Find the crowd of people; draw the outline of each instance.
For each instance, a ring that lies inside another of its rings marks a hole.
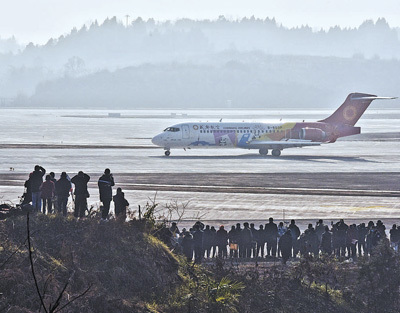
[[[204,225],[201,221],[197,222],[188,230],[184,229],[180,232],[177,224],[173,223],[166,236],[166,241],[171,240],[172,244],[189,259],[199,263],[205,258],[215,258],[260,259],[281,257],[284,264],[290,258],[295,258],[299,256],[312,255],[317,258],[321,253],[329,255],[334,254],[338,257],[343,257],[355,259],[359,256],[370,255],[373,251],[373,247],[377,245],[382,238],[386,238],[386,228],[382,221],[364,223],[347,225],[342,218],[338,223],[331,222],[331,226],[325,225],[321,219],[314,226],[310,223],[302,234],[294,219],[288,225],[282,222],[277,225],[271,217],[266,225],[259,225],[257,230],[253,222],[233,225],[227,230],[222,224],[217,231],[214,226]],[[67,216],[67,203],[71,195],[74,205],[74,217],[79,218],[84,217],[87,210],[87,200],[90,196],[88,190],[89,175],[81,171],[71,178],[63,171],[57,180],[54,172],[47,174],[43,167],[36,165],[25,184],[26,189],[22,204],[31,204],[33,212],[41,212],[45,214],[58,213]],[[99,195],[101,203],[101,221],[108,221],[110,214],[110,203],[114,202],[115,219],[125,222],[128,203],[121,188],[117,188],[116,195],[112,194],[112,188],[115,184],[111,171],[107,168],[98,180]],[[397,252],[400,239],[400,227],[393,225],[389,232],[391,245]]]
[[[176,248],[182,252],[188,260],[200,262],[205,258],[231,258],[261,260],[259,259],[281,257],[284,264],[290,258],[295,258],[299,256],[312,255],[317,258],[322,254],[330,255],[334,254],[338,257],[355,259],[359,256],[365,256],[373,253],[373,249],[382,238],[386,238],[386,226],[379,220],[375,223],[371,220],[366,226],[365,223],[347,225],[342,218],[337,224],[332,222],[330,226],[324,224],[322,220],[318,220],[315,227],[310,223],[302,234],[294,219],[287,226],[282,222],[276,225],[271,217],[266,225],[259,225],[258,230],[253,223],[238,223],[227,230],[222,224],[217,231],[214,226],[205,225],[201,222],[197,222],[188,230],[184,228],[180,233],[177,223],[173,223],[169,230]],[[397,252],[400,239],[400,227],[394,224],[389,233],[391,245]]]
[[[74,204],[74,216],[80,218],[84,218],[88,208],[87,200],[90,196],[88,189],[89,175],[81,171],[70,179],[66,172],[62,172],[58,180],[55,177],[55,173],[51,172],[46,175],[46,171],[42,166],[36,165],[33,172],[29,173],[29,177],[25,182],[25,190],[22,203],[24,205],[28,204],[32,206],[32,211],[36,213],[41,212],[44,214],[59,213],[67,216],[67,205],[69,197],[71,196]],[[110,206],[112,200],[114,203],[114,208],[116,219],[122,220],[126,220],[126,211],[129,204],[125,198],[121,188],[117,188],[117,193],[113,196],[112,192],[112,188],[115,184],[111,171],[107,168],[104,173],[98,180],[99,195],[101,203],[101,220],[106,222],[109,218]]]

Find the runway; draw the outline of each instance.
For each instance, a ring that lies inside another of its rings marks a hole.
[[[400,219],[399,202],[400,178],[399,111],[375,112],[368,110],[371,115],[359,121],[365,135],[359,139],[350,137],[345,140],[316,147],[285,149],[280,157],[260,156],[257,150],[225,149],[171,150],[171,157],[165,157],[163,150],[153,146],[149,138],[172,124],[182,122],[182,119],[158,118],[148,118],[153,112],[144,112],[147,118],[80,118],[67,115],[102,115],[96,111],[80,112],[49,110],[4,110],[7,114],[0,137],[0,192],[2,200],[17,203],[23,191],[23,184],[35,165],[39,164],[58,175],[65,170],[71,177],[81,170],[91,175],[89,204],[99,206],[97,180],[105,168],[110,168],[115,177],[116,185],[124,190],[133,210],[144,205],[157,194],[156,200],[162,210],[168,203],[183,204],[189,202],[183,218],[190,220],[200,218],[217,221],[264,220],[272,216],[278,219],[291,218],[315,220],[319,218],[332,219],[342,218],[355,219]],[[234,111],[235,115],[239,118],[244,111]],[[260,112],[250,112],[256,118]],[[197,119],[188,117],[188,121],[197,121]],[[294,116],[301,112],[288,112]],[[329,112],[321,112],[321,118]],[[320,118],[309,114],[308,118]],[[219,117],[224,112],[215,112]],[[136,115],[130,111],[125,114]],[[277,116],[278,112],[269,112]]]

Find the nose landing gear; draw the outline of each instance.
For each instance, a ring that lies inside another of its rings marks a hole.
[[[165,152],[165,156],[170,156],[170,150],[166,150]]]

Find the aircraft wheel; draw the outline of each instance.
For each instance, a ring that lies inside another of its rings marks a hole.
[[[272,151],[272,155],[277,157],[281,155],[281,150],[277,149],[273,149]]]
[[[259,153],[262,155],[267,155],[268,153],[268,149],[266,148],[261,148],[260,150],[259,148]]]
[[[170,156],[170,151],[168,150],[165,151],[165,156]]]

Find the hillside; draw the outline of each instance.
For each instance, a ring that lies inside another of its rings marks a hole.
[[[151,312],[155,313],[218,312],[344,312],[399,312],[400,260],[386,240],[381,243],[369,259],[362,258],[356,263],[324,256],[319,258],[305,257],[284,266],[272,260],[254,262],[217,259],[198,265],[186,261],[180,256],[169,251],[168,247],[148,233],[164,237],[161,224],[153,224],[151,213],[148,209],[145,214],[147,222],[134,221],[122,224],[114,221],[102,224],[95,218],[80,220],[55,216],[34,215],[30,217],[29,227],[32,257],[28,257],[27,216],[10,217],[0,222],[0,312],[40,312],[41,301],[36,290],[30,264],[32,260],[38,287],[48,312]]]
[[[145,303],[154,301],[157,297],[172,292],[181,280],[178,271],[178,261],[161,242],[141,231],[140,224],[129,223],[122,225],[113,223],[101,224],[92,220],[77,220],[37,215],[30,218],[30,227],[35,268],[39,286],[46,290],[44,299],[47,305],[55,302],[65,283],[70,282],[64,295],[61,306],[66,303],[66,299],[70,300],[88,290],[87,294],[72,303],[66,308],[66,312],[138,312],[145,308]],[[34,286],[28,256],[28,251],[25,244],[27,235],[26,216],[15,219],[9,219],[0,223],[0,269],[0,312],[5,308],[10,312],[38,311],[40,302]],[[18,252],[3,265],[6,259],[19,248]]]

